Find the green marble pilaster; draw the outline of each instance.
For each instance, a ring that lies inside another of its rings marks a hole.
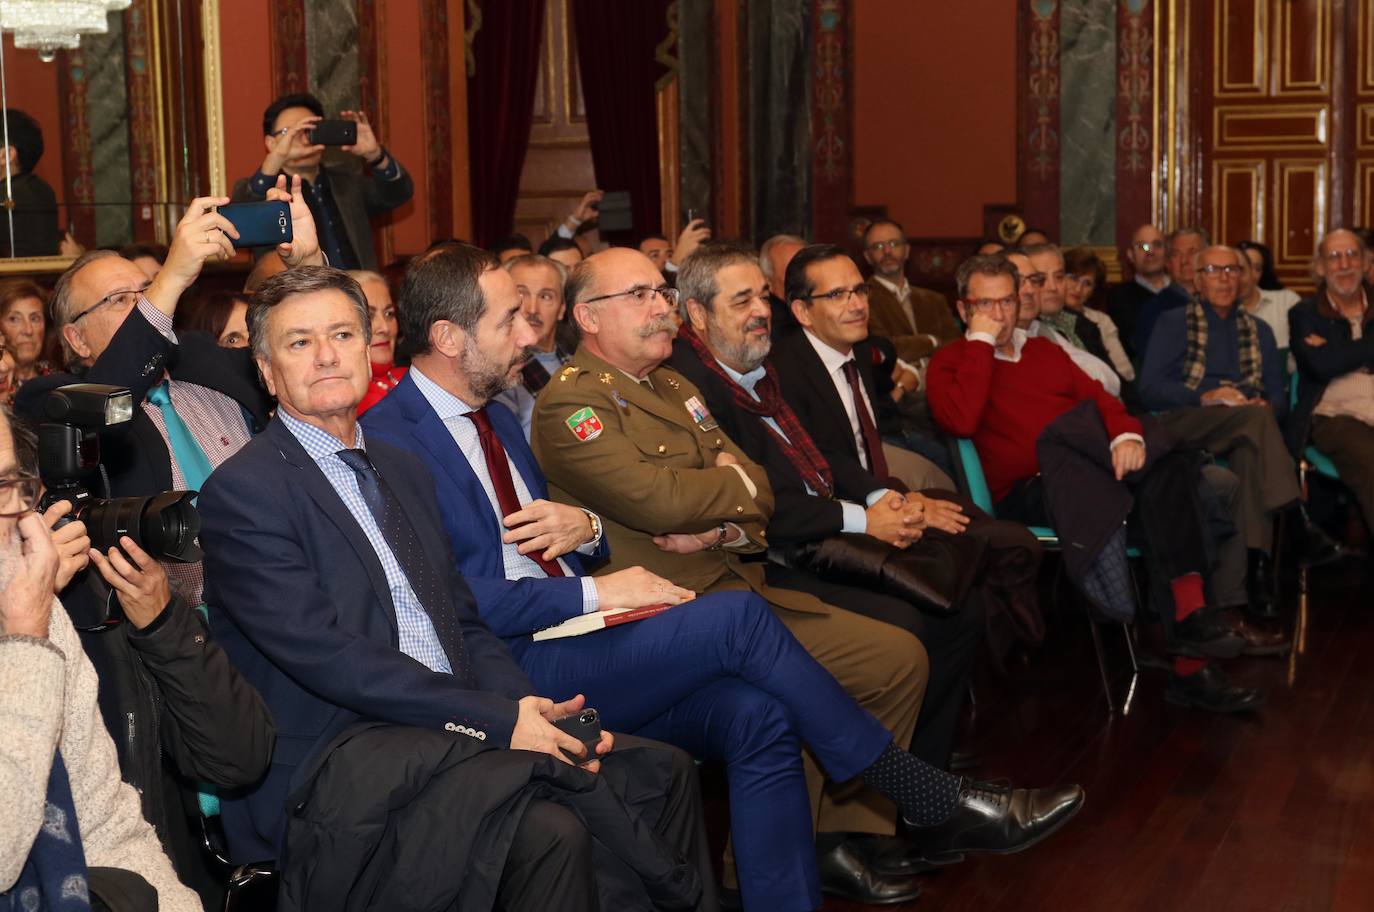
[[[1060,0],[1060,154],[1061,176],[1060,205],[1060,242],[1065,246],[1085,244],[1109,246],[1115,244],[1115,167],[1117,46],[1116,37],[1116,4],[1105,0]]]
[[[124,16],[108,16],[109,30],[103,34],[84,35],[81,40],[88,84],[86,113],[90,139],[96,242],[97,246],[124,246],[133,240],[129,110],[125,66]]]

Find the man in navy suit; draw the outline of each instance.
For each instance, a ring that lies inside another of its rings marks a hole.
[[[579,577],[583,548],[590,558],[600,547],[600,518],[581,509],[548,501],[546,484],[512,412],[490,400],[516,380],[536,336],[523,317],[515,283],[490,254],[466,245],[450,243],[412,262],[399,293],[406,334],[417,351],[405,381],[364,419],[368,436],[408,449],[429,464],[438,485],[438,505],[457,546],[453,557],[478,594],[478,609],[541,689],[581,691],[614,726],[673,743],[728,764],[735,857],[746,907],[816,908],[820,891],[799,748],[805,742],[837,782],[858,777],[899,805],[907,819],[949,839],[939,848],[1013,850],[1064,822],[1081,800],[1081,790],[1026,792],[994,814],[1002,835],[991,844],[952,836],[976,815],[960,780],[927,766],[893,745],[891,735],[854,703],[757,596],[733,591],[704,596],[650,618],[579,637],[532,642],[531,633],[586,612],[692,599],[693,594],[637,567],[594,578]],[[911,876],[880,878],[854,857],[826,858],[826,887],[837,893],[896,901],[919,891]]]
[[[552,723],[583,708],[581,695],[557,704],[542,696],[475,612],[472,595],[454,569],[429,475],[412,456],[364,439],[354,416],[369,379],[367,303],[355,281],[336,269],[311,267],[276,275],[259,289],[249,318],[253,351],[267,388],[278,399],[278,413],[268,428],[216,471],[201,493],[208,602],[225,651],[268,702],[279,733],[270,771],[258,786],[222,806],[232,852],[239,859],[280,858],[285,895],[299,902],[359,877],[350,847],[369,839],[395,839],[371,854],[366,886],[378,908],[400,899],[376,884],[435,900],[438,907],[483,889],[505,909],[543,908],[556,896],[560,908],[596,909],[602,868],[590,863],[606,842],[604,812],[625,824],[625,806],[599,778],[574,769],[561,752],[585,758],[588,748]],[[656,836],[644,843],[637,817],[610,851],[634,871],[654,901],[696,901],[698,875],[660,849]],[[660,805],[699,814],[690,781],[675,777]],[[416,855],[424,847],[420,884],[385,881],[389,869]],[[529,767],[509,801],[491,805],[491,794],[506,788],[515,767]],[[592,823],[563,805],[588,798],[604,798]],[[655,777],[663,767],[646,763],[633,777],[642,788],[663,788]],[[664,897],[645,878],[646,864],[668,871]],[[322,839],[320,820],[347,820],[352,829]],[[415,789],[415,815],[401,818],[401,789]],[[441,816],[422,810],[437,795],[447,796]],[[610,751],[614,739],[606,731],[594,747],[598,757]],[[350,813],[362,806],[380,808],[376,819]],[[692,766],[680,751],[644,743],[643,750],[670,751]],[[584,769],[598,773],[601,760],[591,757]],[[493,842],[509,849],[491,858]],[[384,747],[359,754],[361,743]],[[451,764],[460,772],[440,780]]]

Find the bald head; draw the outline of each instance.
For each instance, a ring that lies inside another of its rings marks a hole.
[[[676,291],[663,284],[663,276],[647,255],[629,248],[611,248],[594,254],[574,268],[565,289],[565,302],[583,337],[583,344],[591,354],[636,377],[644,377],[669,356],[678,326],[674,318],[676,310]]]
[[[1195,280],[1197,293],[1220,315],[1226,316],[1234,306],[1239,295],[1243,256],[1236,248],[1220,245],[1210,245],[1201,250],[1195,258]]]

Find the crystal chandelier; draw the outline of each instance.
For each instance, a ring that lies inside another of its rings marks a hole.
[[[50,62],[58,49],[78,47],[81,34],[105,33],[108,28],[107,13],[128,8],[132,0],[0,0],[0,30],[13,32],[16,48],[37,49],[41,61]]]

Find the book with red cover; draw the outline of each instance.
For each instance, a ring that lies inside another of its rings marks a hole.
[[[663,612],[674,606],[665,603],[635,608],[622,608],[594,612],[577,616],[557,625],[535,632],[532,637],[532,641],[539,641],[583,635],[614,626],[640,620]]]

